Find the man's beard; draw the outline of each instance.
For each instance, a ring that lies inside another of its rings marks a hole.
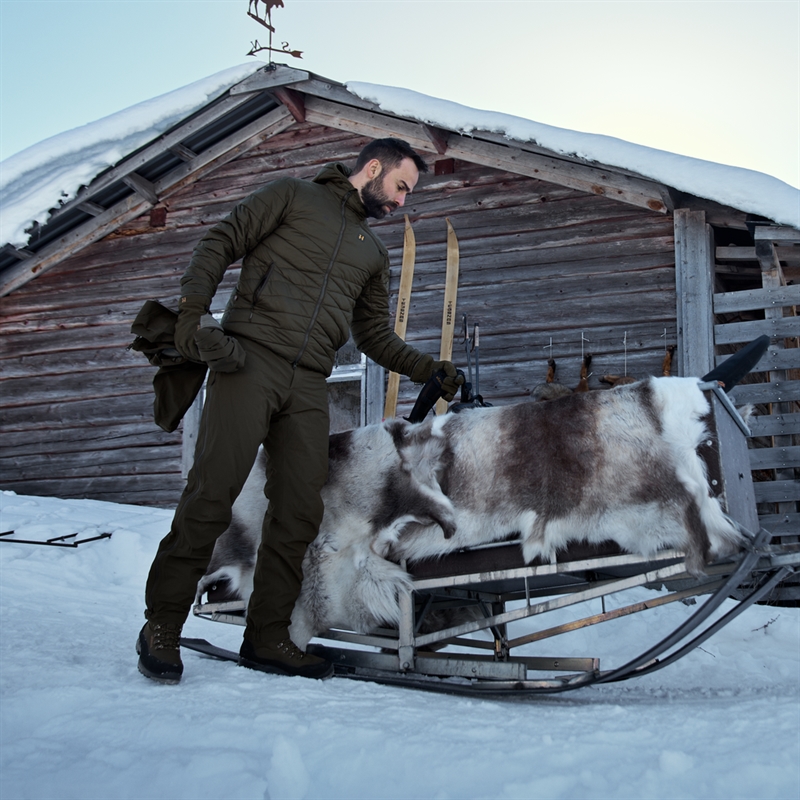
[[[366,211],[367,216],[377,219],[381,219],[385,217],[388,212],[396,210],[397,204],[389,200],[383,189],[381,176],[377,175],[361,188],[361,199]]]

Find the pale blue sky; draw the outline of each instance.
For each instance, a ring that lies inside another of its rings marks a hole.
[[[285,0],[286,7],[272,12],[278,38],[305,52],[302,60],[280,59],[339,81],[355,80],[404,87],[476,107],[514,114],[552,125],[614,136],[661,149],[765,172],[800,187],[800,0],[557,0]],[[251,39],[265,40],[258,25],[246,17],[247,0],[0,0],[0,159],[39,141],[244,61]]]

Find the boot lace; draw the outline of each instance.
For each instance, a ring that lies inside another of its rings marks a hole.
[[[289,658],[295,660],[302,660],[306,658],[306,653],[299,649],[291,639],[287,639],[280,642],[275,646],[277,650]]]
[[[151,625],[152,637],[152,650],[179,650],[182,626],[178,625],[160,624]]]

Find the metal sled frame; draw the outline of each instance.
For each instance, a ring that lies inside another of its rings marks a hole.
[[[650,559],[623,553],[612,543],[603,546],[573,545],[554,563],[523,563],[519,542],[481,546],[445,556],[439,560],[403,565],[413,578],[413,593],[400,596],[401,618],[397,630],[380,630],[367,634],[330,629],[309,646],[309,651],[329,658],[343,677],[450,693],[493,694],[535,694],[563,692],[595,684],[619,681],[653,672],[681,658],[754,603],[765,599],[777,584],[800,565],[800,545],[771,546],[769,532],[758,528],[744,433],[748,430],[728,399],[715,385],[707,387],[712,406],[711,436],[700,451],[708,465],[710,485],[747,537],[747,548],[735,559],[710,565],[704,578],[696,580],[685,571],[683,552],[666,549]],[[603,671],[598,657],[515,656],[516,648],[673,602],[688,602],[705,595],[708,599],[676,630],[622,666]],[[236,602],[196,604],[194,614],[216,621],[244,625],[244,603]],[[604,598],[639,585],[670,590],[644,601],[606,611]],[[547,613],[601,599],[603,611],[581,616],[567,623],[548,625]],[[426,623],[434,612],[469,610],[470,619],[443,629],[426,632]],[[724,615],[714,614],[729,597],[737,604]],[[467,638],[479,632],[488,632],[491,638]]]

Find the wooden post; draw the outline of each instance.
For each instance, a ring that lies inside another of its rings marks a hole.
[[[383,417],[385,398],[384,376],[385,372],[383,368],[367,357],[366,362],[365,395],[365,425],[380,423]]]
[[[676,209],[674,217],[676,274],[678,350],[678,374],[682,376],[693,376],[702,377],[714,367],[713,317],[712,302],[714,274],[714,252],[713,233],[705,220],[705,212],[686,209]]]

